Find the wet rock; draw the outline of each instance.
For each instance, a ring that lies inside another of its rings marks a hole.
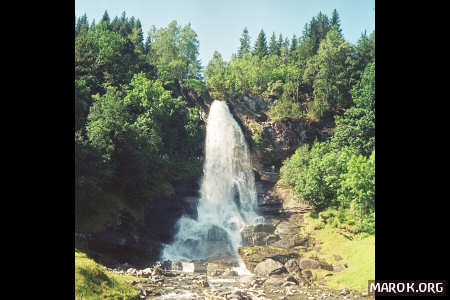
[[[318,261],[308,258],[301,258],[299,261],[299,265],[300,269],[304,270],[305,269],[316,269],[320,268],[320,264]]]
[[[228,270],[230,269],[226,270],[223,274],[224,277],[233,277],[238,276],[238,273],[236,271],[232,270]]]
[[[162,267],[164,270],[171,271],[182,271],[183,269],[182,263],[178,261],[172,261],[168,260],[170,261],[165,261],[162,263]]]
[[[255,268],[255,273],[260,276],[268,276],[276,274],[286,273],[286,270],[283,265],[279,262],[272,259],[267,259],[262,262],[258,263]]]
[[[207,267],[208,263],[197,261],[192,263],[194,264],[194,273],[207,273]]]
[[[275,226],[271,224],[267,224],[263,223],[265,224],[259,224],[252,226],[254,227],[253,231],[256,232],[260,232],[273,233],[275,230]]]
[[[208,241],[226,241],[228,240],[228,236],[227,232],[223,229],[217,226],[213,225],[208,231],[207,238]]]

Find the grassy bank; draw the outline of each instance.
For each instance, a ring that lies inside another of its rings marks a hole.
[[[324,280],[329,287],[337,289],[346,288],[362,292],[367,292],[368,280],[373,280],[375,277],[375,236],[371,235],[367,237],[363,237],[353,236],[353,240],[348,239],[339,233],[338,229],[334,228],[330,225],[321,223],[318,219],[312,218],[309,213],[305,219],[307,225],[306,229],[316,240],[321,242],[321,249],[307,254],[312,257],[318,257],[334,265],[342,265],[347,264],[349,267],[340,272],[333,272],[333,276],[324,276],[331,273],[329,271],[321,270],[314,270],[314,277],[318,280]],[[335,259],[340,257],[343,259]]]
[[[94,299],[120,299],[124,300],[129,299],[137,299],[140,291],[125,280],[136,280],[137,277],[120,275],[109,272],[102,266],[86,256],[86,254],[76,249],[75,250],[75,299],[85,300]]]

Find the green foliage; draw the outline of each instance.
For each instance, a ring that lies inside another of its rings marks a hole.
[[[368,159],[361,155],[357,156],[353,155],[348,163],[347,172],[341,175],[341,185],[338,192],[338,198],[340,202],[340,206],[344,208],[349,208],[352,213],[360,219],[369,214],[374,213],[375,205],[375,150],[372,154],[369,159]]]
[[[164,89],[162,81],[167,79],[186,80],[201,95],[206,95],[207,90],[198,73],[201,68],[197,60],[198,42],[196,34],[189,25],[182,28],[175,23],[152,33],[144,46],[141,22],[133,17],[128,18],[125,13],[111,21],[106,11],[100,23],[89,26],[86,15],[78,19],[75,28],[75,131],[76,211],[79,221],[84,219],[82,227],[88,231],[100,226],[86,220],[93,219],[107,221],[121,209],[128,209],[131,213],[140,212],[145,204],[159,194],[170,194],[174,192],[172,183],[201,174],[201,161],[204,127],[197,108],[188,108],[185,100],[172,98],[170,91]],[[159,66],[158,72],[149,62]],[[172,50],[163,53],[165,48]],[[156,80],[157,73],[162,76]]]
[[[350,82],[347,70],[347,59],[350,54],[350,49],[349,44],[342,39],[335,28],[328,32],[326,39],[321,42],[317,55],[308,61],[305,71],[303,75],[303,80],[308,84],[313,87],[314,103],[312,109],[312,114],[320,119],[332,110],[339,106],[345,107],[349,105],[350,101]]]
[[[223,61],[221,56],[217,51],[206,67],[206,84],[216,98],[224,97],[235,92],[246,94],[246,93],[261,94],[265,91],[269,82],[279,80],[284,76],[277,67],[277,57],[273,56],[266,56],[261,58],[257,56],[247,55],[240,59],[235,59],[227,63]]]
[[[342,117],[336,116],[336,130],[331,140],[332,145],[336,149],[346,146],[350,146],[358,150],[358,152],[368,157],[375,145],[375,61],[366,67],[359,83],[355,85],[351,92],[354,105],[345,111]]]
[[[149,33],[151,42],[146,46],[150,48],[148,51],[148,60],[151,64],[156,66],[158,70],[158,77],[164,82],[175,80],[181,83],[188,79],[200,79],[201,66],[198,59],[199,43],[196,32],[192,29],[190,24],[183,27],[179,26],[176,21],[172,21],[167,28],[161,28],[157,29],[154,25]]]
[[[369,159],[357,154],[355,149],[345,147],[337,151],[333,150],[329,142],[316,142],[309,151],[307,145],[298,148],[292,156],[284,161],[280,171],[280,183],[292,186],[296,195],[307,201],[318,211],[334,208],[326,214],[330,223],[335,225],[344,224],[352,226],[354,233],[361,232],[372,233],[374,229],[375,181],[375,156],[374,151]]]

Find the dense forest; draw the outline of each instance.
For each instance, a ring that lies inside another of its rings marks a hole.
[[[374,234],[375,169],[375,33],[363,33],[355,46],[344,39],[338,13],[334,10],[331,17],[320,13],[305,25],[301,34],[290,38],[274,33],[268,38],[262,28],[253,44],[247,28],[242,31],[239,47],[228,62],[216,51],[204,70],[199,61],[199,39],[190,24],[182,26],[174,20],[166,27],[150,29],[145,40],[140,20],[122,15],[111,20],[106,11],[98,23],[89,23],[86,15],[77,18],[75,30],[75,115],[76,211],[78,220],[88,219],[105,211],[125,208],[138,215],[147,202],[158,195],[174,193],[174,182],[201,175],[205,126],[196,107],[188,104],[185,97],[174,92],[174,87],[190,87],[200,95],[209,95],[213,98],[225,100],[232,95],[261,95],[269,104],[268,116],[272,120],[287,118],[312,122],[332,121],[335,125],[334,132],[328,140],[302,146],[290,157],[285,160],[280,170],[280,183],[291,186],[297,198],[309,203],[336,226],[344,226],[353,233]],[[255,144],[263,141],[256,131],[252,137]]]

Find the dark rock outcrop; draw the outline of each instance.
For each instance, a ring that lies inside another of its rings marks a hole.
[[[112,262],[127,262],[135,266],[143,266],[147,265],[151,262],[157,260],[162,247],[157,236],[141,223],[137,222],[135,218],[125,211],[119,217],[116,222],[106,227],[105,230],[93,234],[88,241],[88,250],[103,254],[97,258],[106,265]],[[94,259],[97,257],[94,255]]]

